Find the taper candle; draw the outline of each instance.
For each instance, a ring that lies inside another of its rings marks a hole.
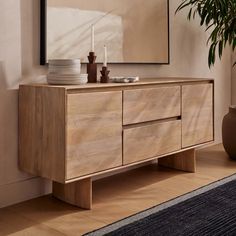
[[[107,67],[107,48],[104,44],[104,61],[103,66],[106,67]]]
[[[94,52],[94,25],[92,25],[91,30],[91,52]]]

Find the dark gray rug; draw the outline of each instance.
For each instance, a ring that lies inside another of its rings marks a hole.
[[[117,222],[95,231],[91,232],[85,235],[94,236],[98,235],[131,236],[153,235],[158,236],[175,236],[179,235],[188,236],[194,235],[199,236],[225,236],[236,236],[236,175],[233,175],[224,179],[211,184],[192,192],[184,195],[175,199],[154,207]]]

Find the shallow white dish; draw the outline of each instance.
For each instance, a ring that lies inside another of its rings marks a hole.
[[[57,85],[80,85],[85,84],[89,81],[87,80],[80,80],[70,81],[66,80],[62,81],[57,81],[48,79],[48,81],[47,79],[48,84]]]
[[[65,79],[69,78],[70,79],[87,78],[87,76],[82,76],[79,74],[73,74],[75,75],[69,74],[71,75],[67,74],[63,75],[54,73],[50,73],[46,76],[53,78]]]
[[[74,65],[78,65],[79,64],[80,66],[81,62],[80,59],[52,59],[54,60],[50,60],[48,61],[49,65],[62,66]]]
[[[80,82],[86,82],[89,80],[87,78],[79,79],[70,79],[58,80],[60,79],[47,78],[47,81],[57,82],[61,82],[59,83],[64,82],[75,82],[80,81],[78,82],[82,81]]]
[[[58,68],[50,67],[48,71],[50,72],[48,73],[51,73],[63,75],[75,75],[73,74],[77,75],[80,74],[81,70],[80,67],[72,68],[61,68],[63,67],[59,68],[61,67]]]
[[[71,84],[71,85],[76,84],[86,84],[88,81],[88,74],[70,75],[71,76],[65,75],[60,75],[49,73],[47,76],[47,82],[50,84],[68,85]]]
[[[64,64],[66,65],[61,64],[57,65],[55,64],[51,64],[47,65],[50,67],[61,68],[72,68],[77,67],[81,65],[82,64],[78,63],[76,64],[70,64],[72,65],[68,64]]]
[[[86,79],[88,78],[88,74],[84,74],[70,75],[62,75],[50,73],[47,76],[47,78],[55,80],[73,80]]]
[[[77,74],[79,73],[75,74],[72,74],[68,75],[64,74],[50,73],[47,74],[49,75],[61,77],[65,77],[69,76],[70,77],[86,77],[89,75],[87,74]]]

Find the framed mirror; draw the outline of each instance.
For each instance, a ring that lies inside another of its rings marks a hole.
[[[50,59],[69,59],[80,58],[82,62],[86,63],[88,61],[87,56],[91,50],[92,44],[91,40],[92,36],[92,24],[94,27],[94,47],[98,63],[103,62],[103,55],[104,45],[107,45],[108,63],[138,63],[161,64],[169,64],[169,0],[67,0],[41,0],[41,55],[40,62],[43,66]]]

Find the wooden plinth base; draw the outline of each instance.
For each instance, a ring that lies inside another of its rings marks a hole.
[[[54,196],[59,199],[70,204],[77,206],[84,209],[91,209],[92,207],[92,181],[90,177],[86,179],[75,182],[67,184],[62,184],[55,182],[53,182],[53,196]]]
[[[196,172],[196,164],[195,153],[195,149],[192,149],[185,151],[169,156],[158,159],[158,165],[170,168],[184,171],[188,172],[192,172],[192,173]]]

